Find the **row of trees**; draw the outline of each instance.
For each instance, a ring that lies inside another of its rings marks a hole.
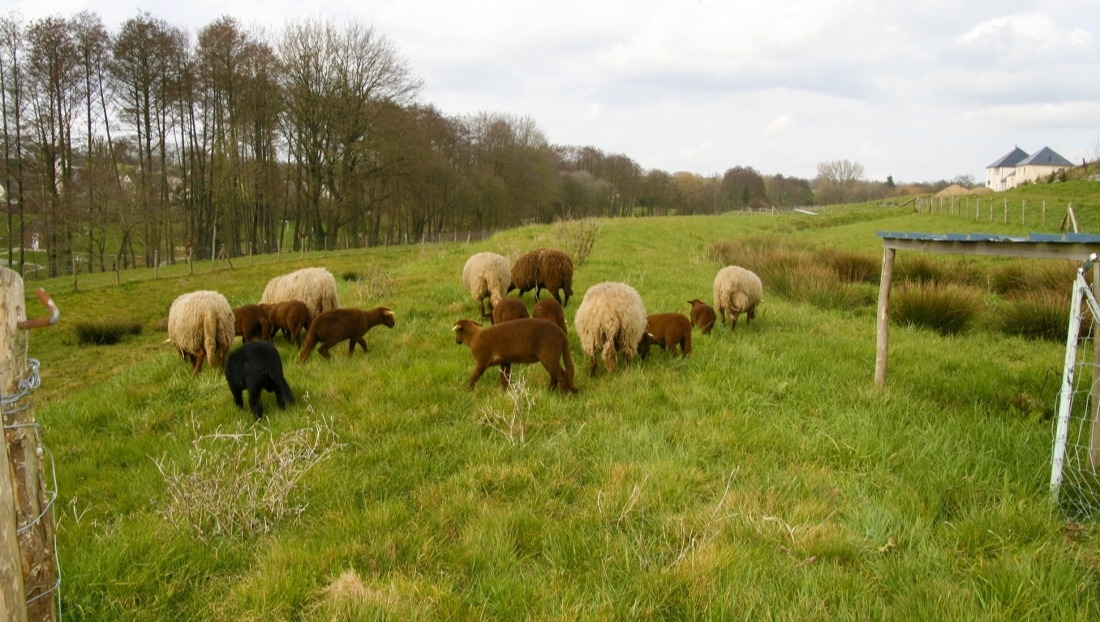
[[[246,30],[232,17],[223,17],[200,29],[195,37],[143,11],[110,33],[96,13],[82,12],[71,18],[49,17],[26,24],[13,15],[0,18],[0,91],[3,203],[7,217],[9,265],[23,269],[26,247],[37,241],[46,251],[49,274],[66,273],[77,259],[91,271],[177,260],[280,250],[408,242],[460,231],[486,230],[569,217],[707,213],[766,206],[810,205],[816,200],[811,181],[736,167],[714,176],[643,169],[629,157],[589,147],[551,145],[532,119],[504,114],[450,116],[417,101],[423,85],[390,41],[363,24],[314,20],[290,23],[273,39]],[[859,186],[863,168],[846,162],[847,170],[819,170],[819,199],[844,200]]]

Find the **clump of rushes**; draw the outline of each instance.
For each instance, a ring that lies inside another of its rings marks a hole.
[[[1006,306],[997,316],[997,327],[1002,333],[1019,336],[1030,339],[1040,339],[1058,342],[1065,340],[1068,330],[1068,295],[1048,290],[1035,290],[1011,297]]]
[[[983,308],[983,302],[978,292],[974,289],[955,285],[945,285],[928,282],[906,282],[897,287],[891,296],[890,313],[894,322],[908,326],[914,326],[932,329],[944,335],[958,334],[964,332]]]
[[[127,335],[139,335],[142,331],[142,326],[139,322],[125,321],[95,321],[93,322],[80,322],[75,325],[77,340],[80,345],[112,345],[118,343]]]

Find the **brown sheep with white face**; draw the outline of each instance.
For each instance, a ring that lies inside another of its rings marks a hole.
[[[702,334],[709,334],[715,323],[717,318],[714,308],[710,305],[698,299],[694,299],[687,302],[691,307],[691,323],[699,329]]]
[[[680,347],[681,356],[685,357],[691,353],[691,323],[687,316],[679,313],[663,313],[647,315],[647,328],[648,342],[674,354],[676,346]],[[647,345],[642,353],[643,357],[649,354]]]
[[[329,358],[328,352],[331,347],[344,340],[349,340],[349,357],[353,354],[356,344],[359,344],[363,351],[367,353],[367,345],[363,337],[370,328],[380,324],[392,328],[395,324],[394,314],[388,308],[380,307],[370,310],[347,308],[333,309],[322,313],[313,318],[298,363],[304,362],[309,356],[315,344],[321,342],[318,352],[324,357]]]
[[[258,304],[246,304],[233,309],[235,334],[242,337],[242,342],[246,343],[258,340],[267,340],[270,335],[270,326],[266,311]]]
[[[543,319],[528,318],[514,320],[483,328],[475,322],[463,319],[458,321],[453,328],[456,343],[468,345],[474,358],[474,368],[469,384],[471,391],[487,368],[500,365],[502,376],[502,386],[507,389],[510,379],[510,370],[513,363],[523,364],[540,362],[550,375],[549,389],[558,388],[562,393],[577,392],[574,380],[574,367],[565,333],[553,323]]]
[[[503,322],[530,317],[526,307],[522,300],[514,298],[503,298],[493,307],[491,319],[493,324],[499,324]]]
[[[266,310],[270,326],[270,337],[273,338],[276,333],[281,331],[287,339],[295,343],[297,347],[302,348],[302,331],[308,331],[311,325],[311,313],[308,307],[303,301],[292,300],[272,304],[262,303],[260,307]]]

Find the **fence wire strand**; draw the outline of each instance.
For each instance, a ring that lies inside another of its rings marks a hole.
[[[37,359],[26,358],[27,372],[19,382],[17,391],[9,395],[0,395],[0,414],[3,424],[3,430],[29,429],[34,431],[35,451],[40,451],[51,487],[45,491],[47,498],[43,509],[37,516],[23,524],[17,526],[16,534],[22,534],[40,524],[48,514],[53,518],[59,490],[53,453],[43,444],[40,433],[41,427],[38,422],[16,423],[12,421],[14,415],[27,411],[33,406],[33,402],[28,398],[41,386],[40,363]],[[56,529],[52,529],[53,561],[56,579],[51,587],[28,598],[25,604],[29,605],[51,594],[55,595],[57,611],[60,617],[61,607],[60,589],[61,579],[61,569],[57,552]]]

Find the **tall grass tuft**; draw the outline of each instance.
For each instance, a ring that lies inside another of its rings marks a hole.
[[[1067,297],[1075,277],[1075,267],[1072,262],[1060,261],[1045,261],[1031,260],[1027,262],[1017,261],[1007,262],[991,268],[988,275],[990,290],[1003,296],[1024,295],[1034,292],[1057,292]]]
[[[389,273],[383,270],[379,270],[366,274],[358,275],[354,282],[354,289],[360,301],[365,302],[369,302],[383,299],[389,296],[393,292],[395,285],[395,280]]]
[[[936,262],[923,255],[907,255],[897,261],[894,267],[893,278],[895,282],[903,282],[924,284],[941,283],[948,282],[947,273],[940,262]]]
[[[1068,297],[1065,293],[1046,290],[1034,290],[1010,298],[1005,307],[996,317],[995,325],[1000,332],[1030,339],[1040,339],[1058,342],[1065,341],[1068,330]]]
[[[833,270],[828,267],[816,264],[802,265],[798,270],[781,276],[786,292],[784,296],[793,302],[808,303],[818,308],[836,310],[848,310],[869,304],[871,300],[857,284],[842,281]]]
[[[154,461],[164,480],[169,496],[168,504],[160,513],[173,526],[190,532],[202,540],[265,533],[284,517],[300,515],[305,509],[305,505],[291,505],[288,499],[295,486],[310,469],[333,454],[339,447],[334,432],[323,419],[309,427],[291,431],[274,438],[270,431],[254,426],[249,431],[219,432],[197,438],[192,444],[188,465],[176,465],[166,457]]]
[[[968,329],[974,319],[982,310],[984,306],[980,294],[972,288],[948,284],[939,284],[932,282],[906,282],[897,287],[891,296],[890,307],[891,318],[896,322],[903,325],[929,328],[945,335],[959,334]]]
[[[822,259],[836,274],[843,281],[849,283],[876,283],[880,280],[881,266],[877,257],[863,253],[840,249],[824,249],[821,254]]]
[[[112,345],[118,343],[127,335],[141,335],[143,325],[139,322],[98,320],[87,322],[77,322],[74,327],[79,345]]]

